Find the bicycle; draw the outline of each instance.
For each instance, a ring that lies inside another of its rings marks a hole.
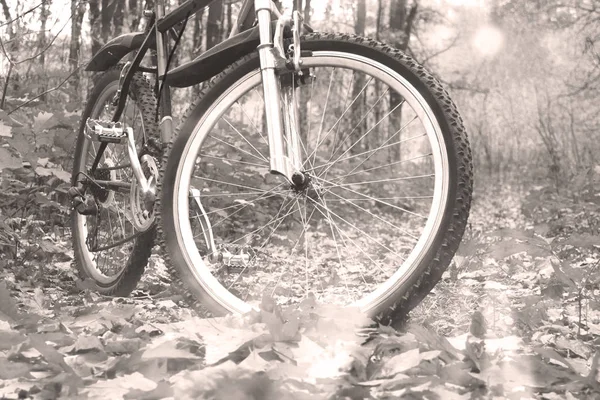
[[[83,114],[76,148],[71,193],[74,202],[73,233],[76,260],[81,277],[93,282],[103,294],[126,296],[134,289],[148,262],[158,232],[177,286],[193,306],[202,304],[215,314],[244,313],[257,307],[265,293],[281,305],[294,305],[311,293],[322,302],[356,306],[383,324],[408,312],[430,292],[448,266],[462,238],[469,213],[472,188],[472,163],[467,135],[456,107],[439,82],[412,58],[380,42],[352,35],[316,33],[301,20],[302,1],[294,1],[293,9],[282,12],[271,0],[244,0],[229,38],[190,62],[170,69],[170,63],[189,17],[212,1],[189,0],[167,14],[164,0],[157,0],[154,9],[145,12],[149,28],[144,32],[124,34],[110,41],[94,56],[87,69],[99,73]],[[201,94],[190,106],[175,134],[172,121],[170,88],[191,86],[205,81]],[[150,49],[151,66],[141,64]],[[130,62],[121,62],[130,53]]]

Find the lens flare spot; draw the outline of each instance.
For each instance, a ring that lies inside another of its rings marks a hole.
[[[479,28],[475,33],[473,37],[472,43],[475,49],[482,55],[486,57],[491,57],[497,54],[502,48],[504,44],[504,35],[500,29],[490,25],[486,25]]]

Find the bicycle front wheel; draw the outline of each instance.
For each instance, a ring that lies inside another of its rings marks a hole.
[[[464,232],[470,205],[472,185],[471,155],[465,130],[456,108],[439,82],[409,57],[383,44],[353,36],[312,34],[303,39],[303,75],[281,76],[281,84],[297,87],[301,127],[301,144],[306,180],[302,185],[292,185],[269,174],[268,144],[258,56],[252,54],[238,61],[210,83],[198,101],[190,109],[164,164],[161,215],[165,246],[176,276],[192,301],[200,301],[214,313],[244,313],[257,306],[265,292],[281,304],[294,304],[312,292],[320,302],[355,306],[384,323],[409,311],[431,290],[449,264]],[[211,235],[218,246],[219,258],[212,255]]]

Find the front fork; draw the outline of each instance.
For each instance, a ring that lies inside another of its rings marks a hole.
[[[255,0],[255,9],[259,27],[260,43],[258,47],[262,80],[267,126],[267,135],[269,144],[270,166],[270,172],[284,176],[290,182],[296,182],[303,177],[302,170],[302,158],[298,107],[294,82],[294,77],[291,78],[291,84],[281,85],[277,71],[285,70],[288,66],[283,47],[283,30],[285,23],[291,23],[291,18],[280,15],[274,38],[271,26],[272,13],[275,9],[271,0]],[[294,67],[298,73],[302,73],[299,68],[300,62],[299,58],[300,50],[299,35],[295,35],[295,57]],[[293,29],[300,29],[296,24]],[[294,22],[300,23],[296,17]]]

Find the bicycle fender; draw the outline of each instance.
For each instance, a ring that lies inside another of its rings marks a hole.
[[[238,34],[218,44],[191,61],[183,64],[169,71],[166,75],[166,82],[169,86],[176,87],[186,87],[201,83],[211,78],[216,75],[238,59],[256,50],[259,43],[259,34],[258,27],[255,27]]]
[[[133,32],[120,35],[106,43],[93,57],[86,67],[86,71],[103,71],[107,70],[118,63],[119,61],[129,53],[139,48],[142,44],[146,36],[146,33],[140,32]],[[151,38],[150,47],[154,48],[155,46],[154,42]]]
[[[228,66],[240,58],[255,51],[259,43],[259,34],[258,25],[231,37],[218,44],[191,61],[171,70],[167,72],[165,81],[169,86],[176,87],[188,87],[208,80],[222,71]],[[292,36],[290,31],[286,29],[284,37],[289,38]],[[276,21],[273,21],[273,28],[274,30]]]

